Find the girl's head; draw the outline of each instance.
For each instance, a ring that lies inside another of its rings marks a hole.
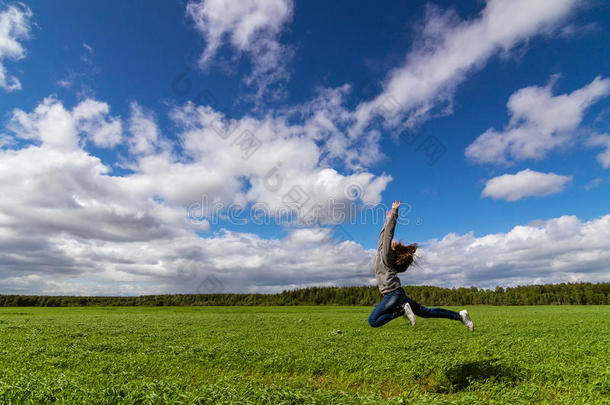
[[[417,243],[413,243],[408,245],[405,245],[400,242],[392,241],[391,246],[394,252],[394,266],[397,272],[402,272],[406,271],[409,266],[414,262],[414,256],[416,251],[418,247]]]

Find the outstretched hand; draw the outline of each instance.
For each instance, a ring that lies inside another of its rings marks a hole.
[[[387,214],[386,215],[386,220],[391,214],[393,209],[396,208],[398,209],[401,203],[400,201],[394,201],[392,205],[392,210],[388,210]]]

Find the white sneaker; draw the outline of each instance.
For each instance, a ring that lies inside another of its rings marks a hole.
[[[474,330],[474,325],[467,311],[468,310],[463,310],[459,312],[461,318],[461,322],[466,326],[467,326],[472,333]]]
[[[410,306],[408,302],[406,302],[403,306],[405,312],[404,312],[403,316],[409,320],[414,327],[416,324],[416,319],[415,315]]]

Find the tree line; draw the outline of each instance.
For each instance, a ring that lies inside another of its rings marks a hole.
[[[0,306],[195,306],[275,306],[298,305],[351,305],[372,306],[379,302],[381,296],[376,286],[356,286],[352,287],[315,287],[285,291],[275,294],[186,294],[127,296],[55,296],[33,295],[0,295]],[[610,283],[562,283],[553,284],[521,286],[505,288],[497,287],[493,290],[474,287],[466,288],[443,288],[431,286],[409,286],[403,287],[408,296],[427,306],[498,305],[604,305],[609,304]]]

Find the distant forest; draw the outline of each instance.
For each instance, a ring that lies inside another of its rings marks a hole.
[[[380,300],[381,296],[376,286],[361,286],[359,287],[316,287],[286,291],[276,294],[187,294],[132,296],[50,296],[0,295],[0,306],[189,306],[235,306],[239,305],[252,306],[325,305],[350,305],[373,306]],[[481,305],[567,305],[571,304],[586,305],[609,304],[610,283],[563,283],[555,284],[520,286],[508,288],[497,287],[493,290],[473,287],[467,288],[443,288],[431,286],[404,286],[407,295],[426,306]]]

